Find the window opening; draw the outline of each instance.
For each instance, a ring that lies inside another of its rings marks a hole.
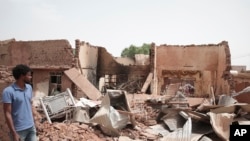
[[[49,91],[49,95],[55,95],[61,92],[61,87],[62,89],[61,84],[61,78],[63,73],[61,72],[51,72],[50,74],[50,78]]]

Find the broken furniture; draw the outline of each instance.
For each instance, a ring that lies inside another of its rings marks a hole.
[[[72,113],[75,107],[75,102],[73,97],[69,88],[66,88],[68,89],[64,92],[58,94],[54,96],[48,96],[41,98],[40,97],[40,102],[47,119],[49,123],[53,123],[51,121],[51,119],[63,117],[61,116],[68,116],[68,114]]]

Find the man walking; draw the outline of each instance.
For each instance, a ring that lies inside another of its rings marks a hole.
[[[32,76],[31,75],[31,70],[28,66],[21,64],[16,66],[12,69],[12,73],[15,79],[15,82],[3,90],[2,100],[3,102],[3,108],[6,121],[10,131],[12,140],[15,141],[36,141],[36,131],[33,117],[32,106],[32,88],[30,84],[28,84],[31,80]]]

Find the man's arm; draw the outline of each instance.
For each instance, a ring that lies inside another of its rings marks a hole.
[[[11,108],[11,103],[3,103],[3,108],[6,121],[11,133],[13,136],[15,140],[19,138],[19,136],[16,132],[14,126],[11,113],[12,107]]]

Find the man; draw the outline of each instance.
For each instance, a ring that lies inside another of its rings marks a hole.
[[[12,71],[12,73],[15,79],[15,82],[3,90],[2,100],[3,102],[3,108],[6,121],[8,126],[10,130],[12,140],[15,141],[36,141],[36,131],[33,117],[32,106],[32,88],[30,84],[28,84],[31,80],[32,76],[31,75],[31,70],[28,66],[22,64],[15,66]]]

